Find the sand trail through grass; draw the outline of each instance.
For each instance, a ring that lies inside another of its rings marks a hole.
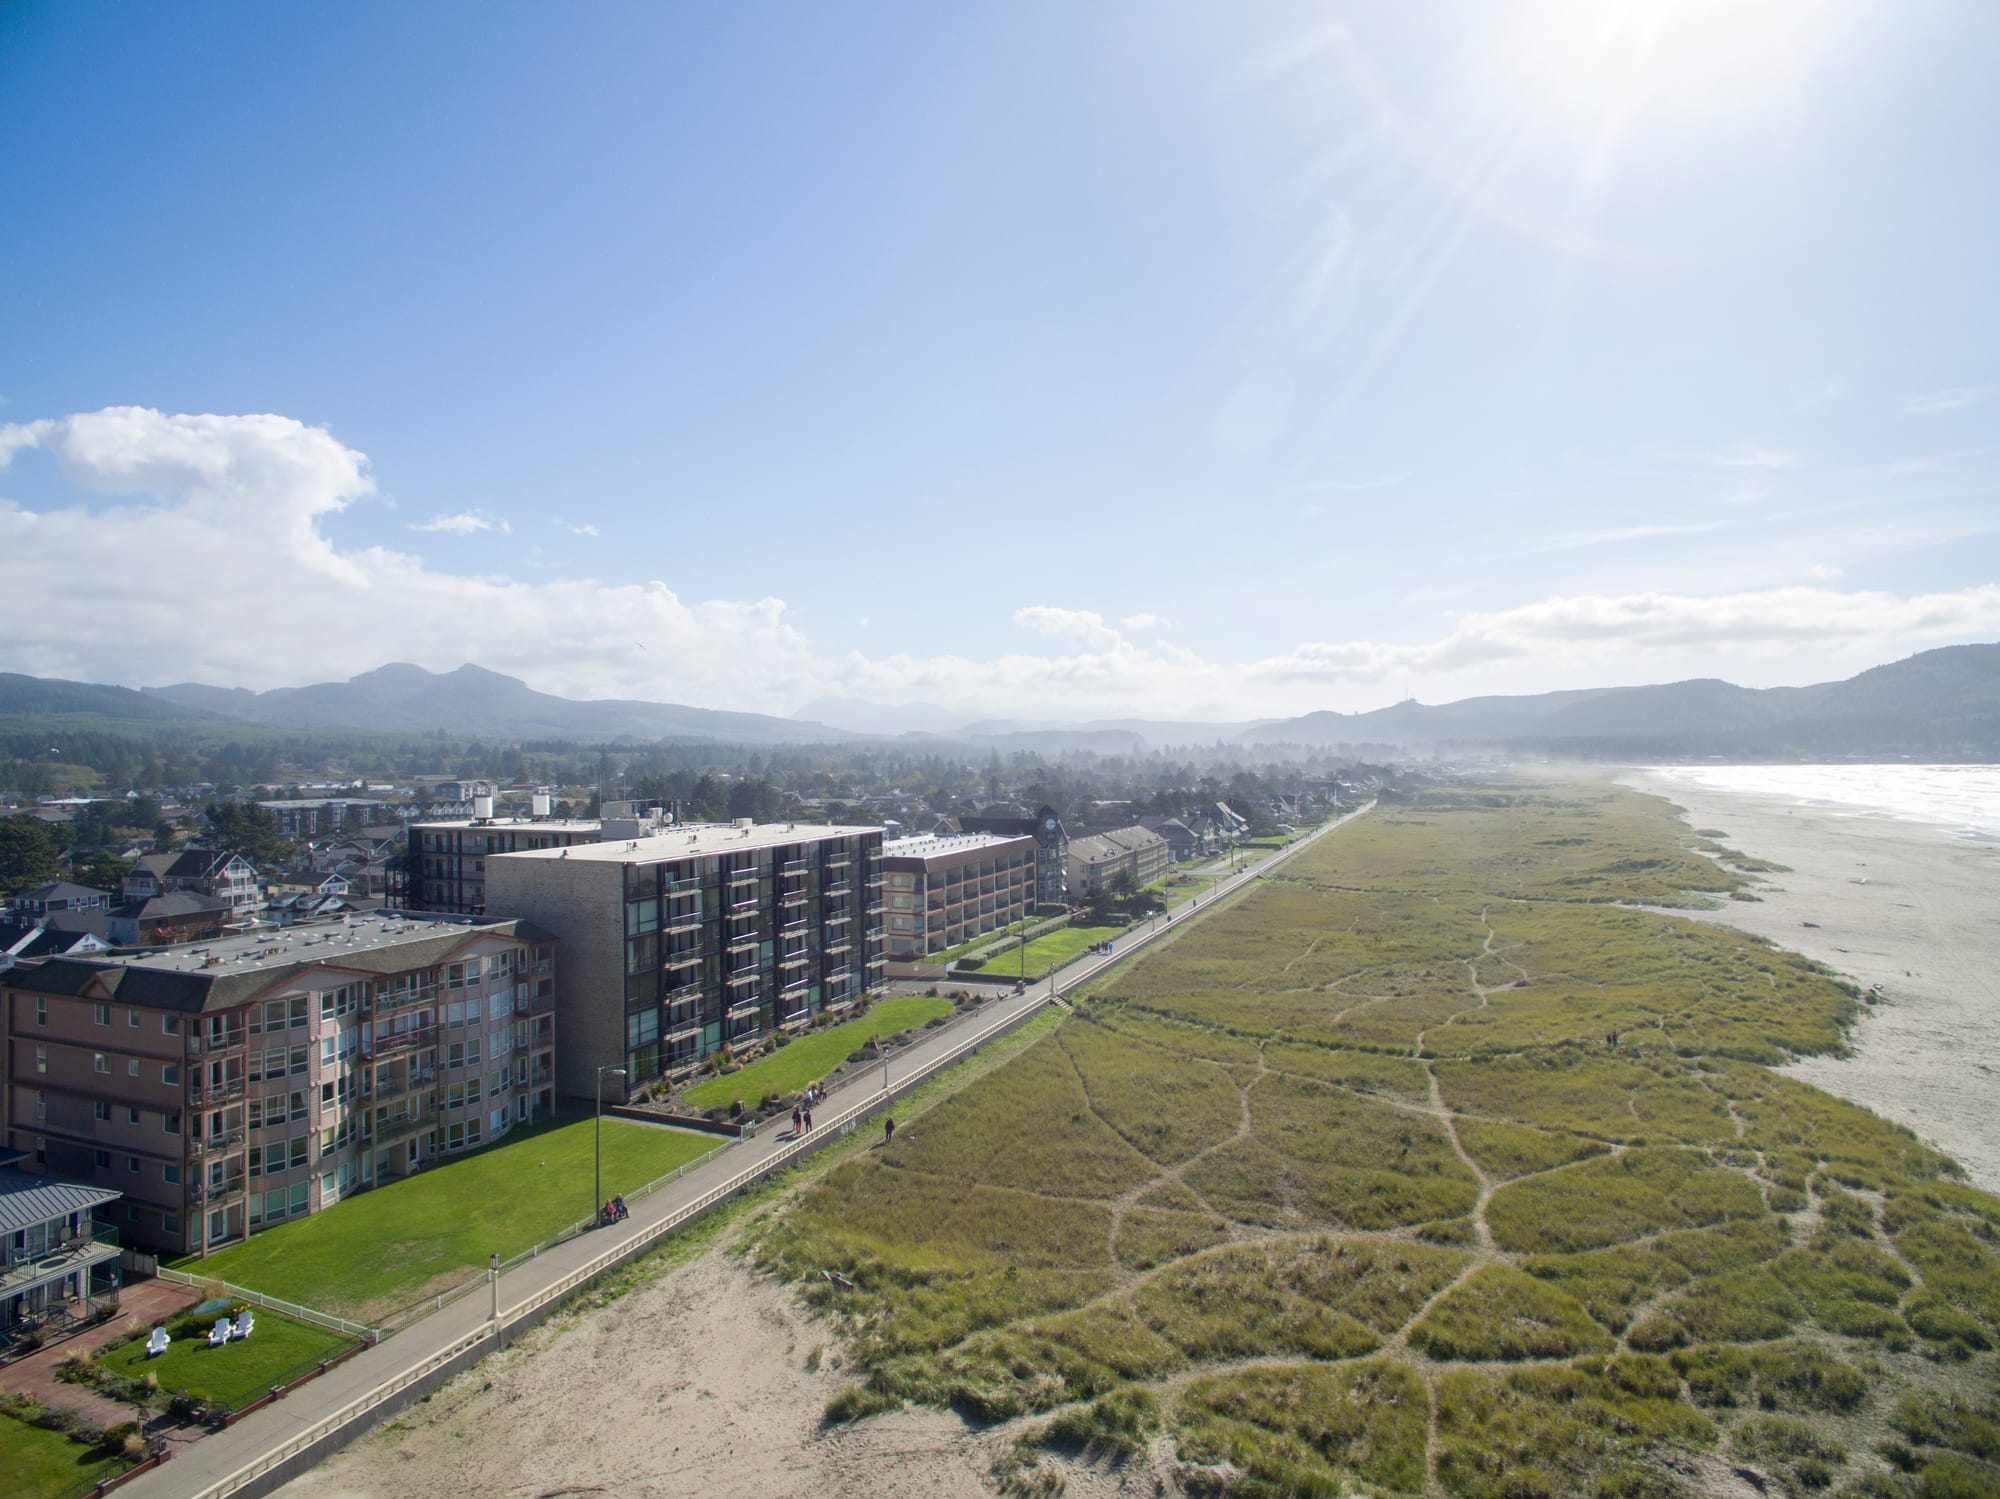
[[[1317,846],[1273,880],[1095,984],[1077,1014],[863,1163],[839,1166],[762,1235],[757,1254],[842,1322],[869,1403],[934,1402],[1040,1439],[1228,1464],[1229,1484],[1279,1492],[1372,1483],[1390,1492],[1487,1499],[1514,1493],[1682,1494],[1726,1452],[1775,1492],[1803,1493],[1817,1475],[1899,1499],[1930,1472],[2000,1469],[1940,1437],[1888,1465],[1868,1424],[1910,1391],[1995,1380],[2000,1328],[2000,1203],[1953,1182],[1950,1165],[1902,1130],[1766,1070],[1791,1054],[1840,1048],[1855,996],[1814,964],[1740,934],[1637,908],[1732,884],[1651,800],[1592,790],[1514,787],[1387,810]],[[1768,1381],[1802,1368],[1856,1396],[1829,1407]],[[1034,1204],[1036,1254],[1021,1255],[1020,1204]]]

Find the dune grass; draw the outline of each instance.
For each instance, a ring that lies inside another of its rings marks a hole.
[[[954,1004],[946,998],[924,996],[906,996],[881,1000],[858,1019],[822,1030],[804,1032],[770,1054],[738,1070],[697,1083],[682,1092],[682,1103],[695,1110],[723,1107],[738,1099],[752,1107],[763,1097],[783,1098],[823,1079],[858,1049],[871,1041],[921,1027],[932,1020],[951,1013]]]
[[[1857,1007],[1851,988],[1809,961],[1739,933],[1633,907],[1684,904],[1739,890],[1748,862],[1707,858],[1664,803],[1597,785],[1496,783],[1380,808],[1291,861],[1266,882],[1091,986],[1076,1015],[899,1130],[894,1146],[836,1166],[760,1232],[755,1251],[847,1329],[858,1381],[829,1416],[843,1420],[911,1401],[950,1405],[978,1421],[1049,1412],[1027,1437],[1056,1449],[1122,1453],[1158,1430],[1217,1492],[1685,1496],[1698,1462],[1743,1466],[1771,1491],[1962,1492],[1994,1462],[1987,1406],[1935,1402],[2000,1382],[2000,1201],[1967,1187],[1909,1132],[1767,1069],[1791,1054],[1838,1051]],[[1906,1413],[1898,1467],[1856,1423]]]

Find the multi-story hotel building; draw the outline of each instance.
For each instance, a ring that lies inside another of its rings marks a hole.
[[[924,835],[890,840],[882,848],[886,904],[886,945],[889,956],[900,959],[932,954],[1002,928],[1027,916],[1036,902],[1037,841],[1034,837],[970,834],[953,836]]]
[[[213,1248],[483,1143],[554,1110],[555,940],[523,922],[469,923],[369,919],[315,930],[305,926],[127,959],[50,958],[0,973],[0,1026],[4,1026],[7,1145],[29,1152],[36,1169],[118,1190],[117,1223],[127,1243],[173,1255]]]
[[[723,1047],[848,1008],[883,973],[881,828],[742,823],[730,825],[681,825],[652,836],[489,858],[484,873],[488,909],[524,918],[561,939],[564,957],[556,992],[564,1039],[557,1067],[558,1089],[567,1099],[592,1100],[601,1068],[623,1067],[628,1077],[610,1080],[604,1096],[695,1065]]]
[[[606,802],[600,818],[562,819],[549,815],[549,796],[538,792],[533,799],[534,815],[525,818],[494,816],[490,797],[476,797],[474,817],[411,823],[408,832],[411,866],[405,905],[426,913],[482,915],[487,911],[486,860],[501,854],[559,848],[649,836],[669,825],[667,809],[626,802]]]
[[[1135,885],[1145,885],[1166,873],[1170,863],[1170,845],[1160,834],[1136,825],[1070,841],[1069,847],[1069,887],[1074,894],[1085,895],[1108,886],[1122,874],[1129,875]]]

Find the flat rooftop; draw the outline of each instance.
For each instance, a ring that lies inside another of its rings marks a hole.
[[[879,825],[772,824],[741,828],[727,824],[678,824],[656,835],[553,849],[519,851],[491,856],[493,860],[551,860],[564,858],[613,863],[640,863],[753,850],[883,831]]]
[[[971,833],[954,835],[919,834],[886,841],[883,846],[883,858],[910,858],[925,859],[1034,840],[1030,834]]]
[[[114,956],[103,959],[132,967],[225,975],[280,963],[335,961],[341,956],[418,942],[470,928],[501,924],[497,918],[456,921],[371,914],[340,922],[303,924],[282,928],[268,928],[143,954]]]

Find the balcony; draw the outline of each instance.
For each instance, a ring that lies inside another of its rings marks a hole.
[[[435,1027],[431,1025],[424,1025],[386,1037],[377,1036],[373,1043],[373,1052],[378,1055],[403,1051],[418,1047],[434,1045]]]
[[[196,1057],[206,1054],[211,1055],[242,1048],[246,1042],[247,1030],[239,1028],[217,1037],[190,1036],[188,1042],[189,1055]]]
[[[236,1175],[215,1186],[197,1181],[189,1186],[189,1200],[194,1203],[221,1204],[240,1196],[244,1186],[244,1178]]]
[[[400,1110],[373,1120],[373,1143],[379,1145],[390,1143],[435,1125],[436,1113],[427,1108],[418,1110]]]
[[[224,1079],[223,1083],[189,1087],[187,1094],[188,1103],[198,1106],[217,1103],[239,1098],[244,1092],[245,1080],[241,1077]]]
[[[213,1134],[203,1137],[190,1137],[188,1143],[190,1154],[197,1157],[225,1152],[241,1146],[245,1139],[245,1133],[241,1128],[218,1134]]]
[[[809,860],[801,858],[784,861],[780,866],[779,873],[786,876],[803,875],[809,872],[811,867]]]
[[[823,895],[829,898],[839,897],[849,894],[852,889],[852,881],[843,879],[825,886],[822,891]]]
[[[120,1242],[117,1231],[111,1227],[92,1224],[73,1235],[62,1238],[39,1251],[7,1247],[0,1263],[0,1300],[20,1294],[37,1285],[43,1285],[118,1257]]]
[[[727,976],[724,983],[732,988],[757,981],[761,976],[761,970],[757,968],[749,968]]]
[[[726,945],[726,950],[732,953],[754,947],[762,940],[761,934],[755,929],[730,937]]]
[[[824,868],[828,870],[843,869],[851,867],[853,863],[852,854],[845,851],[840,851],[832,854],[825,860]]]

